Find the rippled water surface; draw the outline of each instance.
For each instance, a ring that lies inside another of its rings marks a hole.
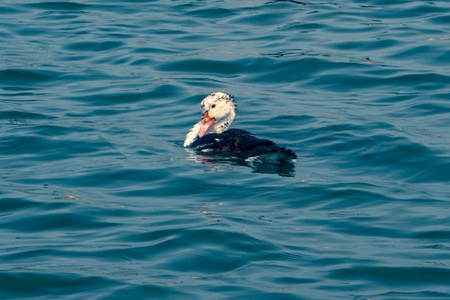
[[[446,1],[157,1],[5,1],[0,4],[0,252],[0,295],[1,299],[26,297],[80,299],[105,298],[234,299],[450,299],[450,3]],[[184,135],[200,117],[200,100],[213,90],[234,93],[239,108],[233,125],[292,149],[299,156],[294,171],[286,173],[270,166],[257,168],[222,159],[207,160],[183,148]]]

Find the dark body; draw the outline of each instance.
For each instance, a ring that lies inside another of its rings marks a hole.
[[[199,138],[192,143],[189,147],[197,151],[202,152],[206,151],[227,156],[232,156],[242,159],[253,158],[251,157],[259,158],[263,161],[278,162],[288,162],[292,163],[296,158],[296,154],[292,151],[283,147],[278,146],[274,142],[264,139],[260,139],[245,130],[237,129],[230,129],[220,133],[211,133]]]

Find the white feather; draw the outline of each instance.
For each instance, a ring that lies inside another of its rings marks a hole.
[[[209,95],[202,100],[201,104],[202,110],[202,114],[208,112],[209,118],[214,118],[215,120],[214,124],[211,125],[205,134],[214,133],[221,133],[228,129],[235,116],[235,105],[233,99],[228,95],[224,93],[220,92],[216,92]],[[202,124],[202,120],[193,126],[187,134],[184,143],[184,147],[187,147],[191,144],[197,139],[199,135],[199,131]]]

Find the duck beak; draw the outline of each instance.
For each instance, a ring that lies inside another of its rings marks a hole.
[[[210,118],[208,114],[208,111],[207,111],[203,113],[201,119],[201,124],[198,136],[201,137],[206,133],[211,126],[213,124],[217,121],[216,120],[215,118]]]

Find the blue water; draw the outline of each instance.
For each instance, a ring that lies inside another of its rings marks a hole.
[[[0,5],[0,298],[140,299],[450,299],[450,3],[446,1],[219,1],[3,1]],[[200,117],[200,100],[214,90],[234,94],[239,108],[233,125],[292,149],[299,156],[294,169],[287,173],[271,167],[255,168],[224,159],[207,160],[182,148],[185,134]]]

